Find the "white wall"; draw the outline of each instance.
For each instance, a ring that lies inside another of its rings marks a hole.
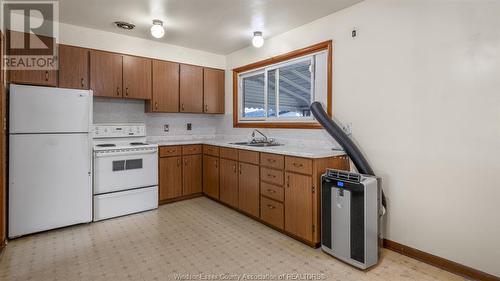
[[[227,58],[227,68],[230,69],[326,40],[334,39],[333,113],[342,122],[352,122],[354,137],[363,149],[378,175],[382,176],[389,206],[386,237],[391,240],[500,276],[500,219],[499,215],[500,185],[495,179],[500,169],[500,19],[500,2],[484,0],[451,1],[447,0],[367,0],[359,4],[267,40],[264,47],[260,49],[249,47],[230,54]],[[226,82],[226,115],[217,132],[247,134],[249,130],[232,128],[232,78],[228,71]],[[268,130],[272,135],[305,136],[312,138],[327,138],[323,132],[307,130]],[[358,39],[351,39],[350,32],[353,27],[359,28]]]
[[[61,23],[59,23],[59,42],[65,44],[148,57],[223,69],[227,65],[225,56],[187,48],[104,31]],[[94,98],[94,123],[112,123],[141,122],[147,124],[147,133],[151,136],[163,136],[170,137],[210,135],[215,135],[219,117],[195,114],[185,114],[145,113],[144,101],[102,98]],[[163,124],[168,124],[171,129],[168,133],[163,131]],[[192,130],[188,131],[186,127],[186,123],[192,123]]]

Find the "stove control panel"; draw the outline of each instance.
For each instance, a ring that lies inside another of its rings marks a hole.
[[[93,132],[94,138],[117,138],[138,137],[145,137],[146,135],[145,124],[96,124],[93,128]]]

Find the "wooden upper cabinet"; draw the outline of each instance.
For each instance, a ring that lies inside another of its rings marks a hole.
[[[238,162],[233,160],[224,159],[220,159],[220,200],[225,203],[235,208],[238,208]]]
[[[122,98],[122,55],[102,51],[90,50],[90,87],[93,91],[94,96],[109,97],[113,97]]]
[[[159,201],[171,199],[182,196],[182,160],[180,156],[176,157],[171,157],[159,158]]]
[[[143,99],[147,100],[151,99],[152,88],[151,81],[151,59],[137,57],[124,55],[123,58],[123,97],[133,99]]]
[[[313,206],[312,177],[310,176],[303,175],[287,172],[285,175],[285,230],[290,233],[307,241],[313,241],[313,223],[312,219],[313,215]]]
[[[7,31],[5,43],[6,51],[6,55],[17,56],[27,56],[48,55],[45,50],[53,49],[56,42],[55,38],[44,36],[13,31]],[[12,83],[33,85],[50,86],[57,86],[57,70],[8,70],[8,81]],[[33,42],[41,42],[49,49],[41,49],[19,48],[10,45],[12,42],[24,44],[21,46],[28,46]]]
[[[182,178],[183,178],[182,189],[183,190],[182,195],[189,195],[203,192],[202,191],[202,154],[196,155],[190,155],[182,157],[183,161],[183,165]]]
[[[199,113],[203,112],[203,67],[181,64],[180,67],[180,112],[184,112]]]
[[[259,166],[240,162],[239,165],[239,182],[238,184],[239,188],[238,192],[239,204],[239,208],[243,211],[255,217],[259,217],[260,207],[260,199],[259,170]]]
[[[156,112],[179,112],[179,64],[177,63],[163,61],[153,60],[152,65],[152,82],[153,86],[152,93],[152,99],[150,105],[149,111]]]
[[[215,199],[219,199],[219,158],[214,156],[205,155],[203,157],[203,191],[206,195]]]
[[[89,50],[84,48],[75,47],[66,45],[59,45],[59,87],[65,88],[84,89],[89,89]]]
[[[8,70],[9,78],[9,82],[13,83],[22,84],[34,85],[49,86],[57,86],[57,71],[53,70]]]
[[[225,95],[224,96],[225,90],[224,86],[225,74],[224,70],[214,69],[208,68],[204,68],[203,73],[203,80],[204,78],[203,86],[204,88],[203,93],[204,106],[203,111],[206,113],[224,113]]]

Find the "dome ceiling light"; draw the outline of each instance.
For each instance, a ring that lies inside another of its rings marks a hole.
[[[165,32],[163,25],[163,23],[161,20],[155,19],[154,21],[153,19],[153,24],[151,28],[151,35],[156,38],[161,38],[164,36]]]
[[[252,44],[253,46],[257,48],[259,48],[263,46],[264,44],[264,39],[261,31],[256,31],[253,33]]]

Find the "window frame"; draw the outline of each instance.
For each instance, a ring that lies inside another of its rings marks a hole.
[[[292,118],[288,120],[278,117],[270,119],[266,117],[262,118],[248,118],[240,117],[240,108],[243,108],[243,102],[244,98],[242,92],[241,99],[239,94],[240,84],[240,75],[243,78],[264,73],[264,78],[267,82],[267,71],[285,66],[289,63],[291,64],[306,58],[325,51],[327,52],[327,113],[331,118],[332,114],[332,79],[333,45],[331,40],[317,44],[268,59],[233,69],[233,127],[238,128],[290,128],[313,129],[323,128],[312,116],[303,120]],[[264,91],[265,111],[267,116],[268,92],[267,83],[265,83]],[[312,91],[311,99],[314,100],[314,82],[311,83]],[[311,80],[313,81],[315,73],[313,71]]]

